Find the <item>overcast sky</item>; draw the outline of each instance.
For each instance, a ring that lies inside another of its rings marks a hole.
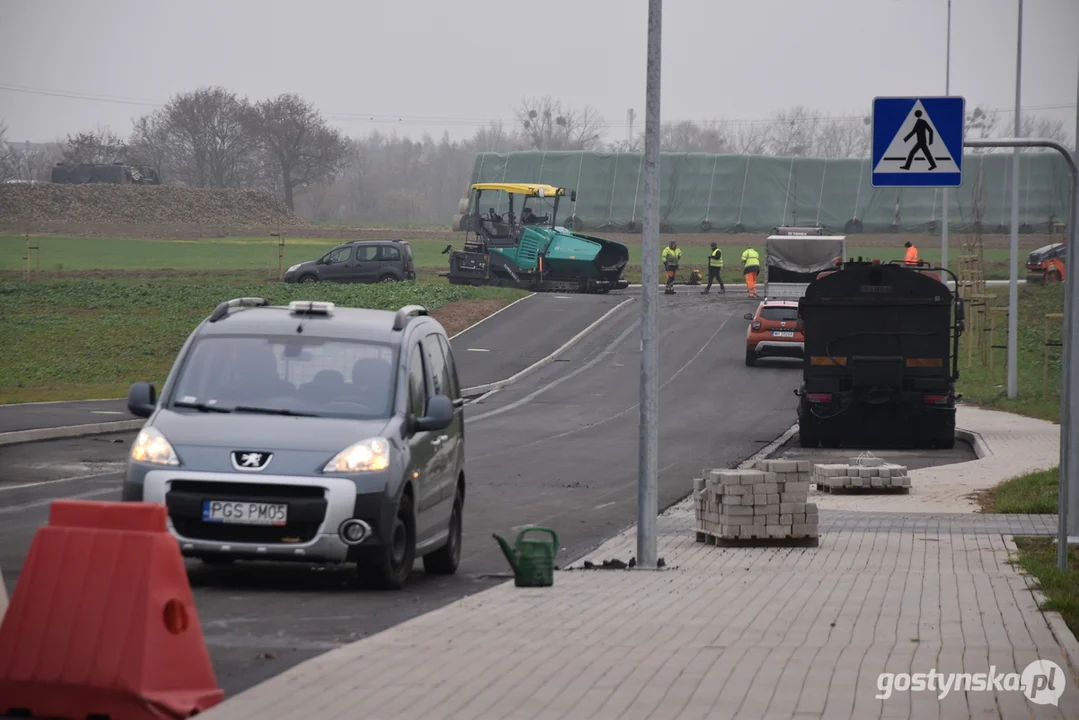
[[[637,131],[643,130],[647,15],[647,0],[547,0],[543,2],[455,0],[0,0],[0,120],[8,126],[8,140],[46,141],[105,124],[126,135],[133,119],[175,93],[218,84],[255,100],[292,91],[314,102],[331,122],[355,137],[376,129],[403,134],[463,137],[491,119],[509,119],[522,97],[549,94],[572,106],[593,105],[608,122],[610,139],[625,138],[628,108],[637,109]],[[944,94],[947,0],[666,0],[663,21],[662,119],[760,119],[779,109],[800,104],[835,116],[868,113],[874,95]],[[1017,0],[953,0],[951,91],[974,105],[1003,109],[1014,107]],[[1079,0],[1025,0],[1022,107],[1063,120],[1074,134],[1079,44]]]

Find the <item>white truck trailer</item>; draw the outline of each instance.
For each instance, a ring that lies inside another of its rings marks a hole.
[[[846,236],[826,235],[822,228],[793,227],[780,227],[766,239],[765,252],[765,278],[764,297],[773,300],[789,300],[796,301],[803,296],[807,287],[821,272],[834,268],[837,262],[847,262]]]

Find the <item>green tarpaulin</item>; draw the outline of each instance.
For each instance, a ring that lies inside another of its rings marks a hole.
[[[766,232],[781,225],[819,225],[836,232],[939,232],[943,195],[940,189],[872,188],[870,158],[835,159],[681,153],[662,153],[660,167],[660,211],[663,232]],[[560,220],[575,216],[577,229],[640,232],[643,212],[643,157],[641,153],[530,152],[481,153],[476,158],[471,182],[539,182],[577,189],[576,203],[563,198],[559,210]],[[972,232],[980,219],[984,232],[1010,231],[1012,153],[995,154],[967,154],[964,159],[962,187],[949,189],[949,227],[958,232]],[[1057,153],[1023,152],[1020,161],[1020,220],[1023,232],[1046,232],[1050,224],[1066,222],[1069,205],[1070,176],[1064,160]]]

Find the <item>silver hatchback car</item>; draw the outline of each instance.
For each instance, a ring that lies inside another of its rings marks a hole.
[[[135,383],[129,391],[128,408],[147,421],[132,446],[123,487],[123,500],[157,502],[167,506],[170,532],[178,539],[183,555],[220,565],[239,559],[333,563],[352,562],[384,588],[402,588],[418,556],[429,574],[453,574],[459,564],[465,491],[463,405],[453,353],[443,327],[420,306],[408,306],[396,312],[336,307],[331,303],[305,301],[272,307],[262,298],[241,298],[221,303],[192,333],[180,352],[159,397],[150,383]]]

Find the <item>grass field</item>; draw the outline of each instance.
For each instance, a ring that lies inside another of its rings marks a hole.
[[[1017,396],[1014,400],[1006,398],[1006,350],[1002,348],[989,350],[980,358],[976,348],[971,356],[973,333],[964,333],[960,340],[960,353],[958,390],[963,396],[964,401],[995,409],[1008,411],[1059,422],[1060,412],[1061,355],[1059,347],[1050,347],[1048,371],[1045,376],[1046,393],[1043,398],[1044,325],[1046,313],[1063,313],[1064,285],[1020,285],[1018,289]],[[997,319],[996,330],[992,335],[992,345],[1007,346],[1007,288],[988,288],[995,297],[989,302],[1004,311],[994,311]],[[1062,321],[1053,318],[1050,322],[1050,341],[1060,342]],[[990,333],[982,332],[987,339]]]
[[[277,305],[309,295],[310,288],[295,285],[238,283],[217,279],[178,283],[119,282],[107,280],[70,280],[36,283],[0,283],[0,337],[4,337],[5,361],[0,367],[0,403],[126,396],[130,383],[141,379],[162,384],[187,335],[221,300],[243,296],[260,296]],[[521,291],[421,283],[401,283],[389,285],[330,285],[319,288],[319,298],[347,306],[392,309],[416,303],[429,307],[451,335],[526,293]]]
[[[1036,587],[1046,596],[1042,610],[1059,612],[1072,633],[1079,636],[1079,549],[1069,546],[1067,570],[1062,572],[1057,565],[1057,547],[1053,538],[1016,537],[1015,542],[1018,549],[1018,565],[1036,579]]]
[[[1059,506],[1059,467],[1050,470],[1031,473],[1010,479],[976,495],[977,501],[983,513],[1025,514],[1057,514]]]
[[[127,273],[148,270],[226,270],[265,271],[268,276],[276,274],[279,265],[277,240],[264,237],[236,237],[193,240],[161,240],[118,238],[91,238],[40,236],[31,239],[37,249],[29,252],[31,269],[62,276],[89,271],[117,271]],[[417,267],[434,271],[448,268],[447,257],[441,253],[450,242],[459,247],[464,235],[457,234],[438,239],[410,238]],[[322,238],[286,238],[284,267],[318,257],[342,241]],[[26,243],[22,236],[0,235],[0,273],[10,279],[26,268]],[[849,257],[879,258],[882,262],[902,259],[904,250],[901,239],[892,248],[878,245],[857,246],[857,238],[850,238],[848,252]],[[707,237],[692,237],[697,244],[683,244],[683,275],[695,267],[707,276]],[[988,247],[985,251],[986,275],[988,279],[1008,279],[1008,250]],[[725,262],[724,282],[741,282],[740,257],[744,245],[722,244]],[[628,279],[638,282],[641,263],[639,235],[637,241],[629,244],[631,270],[627,274]],[[935,265],[940,261],[939,243],[928,237],[920,252],[923,259]],[[746,235],[746,240],[763,253],[763,238]]]

